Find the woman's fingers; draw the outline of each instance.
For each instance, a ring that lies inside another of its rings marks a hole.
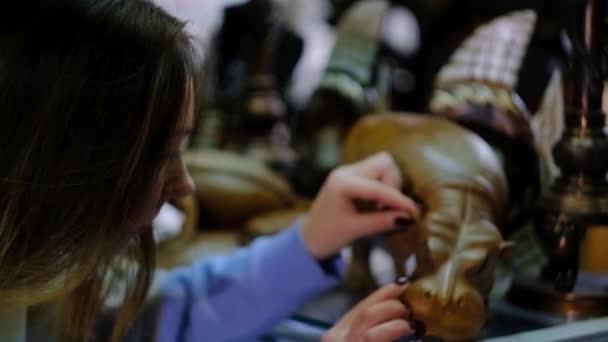
[[[394,188],[398,189],[401,187],[402,181],[399,169],[394,160],[388,152],[379,152],[357,163],[347,167],[348,170],[354,174],[368,178],[380,181]]]
[[[362,307],[367,307],[377,303],[391,299],[397,298],[403,293],[407,286],[408,285],[389,284],[382,287],[375,291],[356,305],[354,308],[355,309]]]
[[[348,197],[368,201],[373,201],[383,206],[391,208],[395,210],[400,210],[410,214],[413,218],[419,216],[419,209],[413,200],[404,195],[398,190],[390,186],[366,178],[353,176],[349,181],[347,186],[343,189]]]
[[[367,331],[362,339],[364,341],[387,342],[391,342],[397,340],[402,337],[413,334],[414,331],[409,324],[405,319],[396,319],[378,325],[373,327]]]
[[[383,297],[380,295],[371,299],[368,306],[363,307],[353,321],[351,336],[356,336],[361,337],[363,341],[392,341],[402,336],[413,333],[413,330],[407,321],[410,315],[408,310],[405,305],[395,298],[390,298],[374,302]],[[401,293],[405,287],[401,286],[399,292],[396,291],[390,294]],[[393,290],[391,289],[381,295],[387,295]]]
[[[398,211],[379,211],[376,212],[356,214],[352,219],[352,221],[349,226],[351,231],[355,234],[355,238],[391,231],[397,228],[405,229],[416,222],[414,219],[406,213]]]
[[[367,297],[355,305],[352,309],[348,311],[346,315],[340,320],[342,324],[348,324],[352,321],[358,318],[359,315],[368,307],[380,302],[392,299],[397,298],[402,294],[405,289],[407,285],[388,284],[378,289],[371,294]]]
[[[366,316],[364,319],[370,326],[378,325],[384,322],[390,321],[396,319],[407,319],[409,316],[409,311],[402,302],[397,299],[391,299],[393,300],[388,300],[377,303],[371,306],[362,314]]]
[[[407,287],[407,285],[389,284],[378,289],[351,309],[337,324],[324,335],[322,341],[340,342],[361,341],[393,341],[403,336],[414,333],[407,320],[410,315],[409,311],[404,304],[397,299]]]

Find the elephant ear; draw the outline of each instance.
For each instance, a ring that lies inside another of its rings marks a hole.
[[[530,124],[534,137],[535,145],[539,155],[541,163],[541,189],[545,193],[554,179],[559,176],[560,171],[555,163],[552,152],[553,148],[562,135],[564,130],[564,104],[561,71],[557,69],[554,71],[543,96],[541,105],[536,113],[531,120]]]

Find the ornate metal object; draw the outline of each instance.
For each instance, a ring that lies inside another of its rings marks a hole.
[[[568,28],[567,45],[570,55],[570,67],[565,78],[565,126],[563,134],[553,150],[555,161],[561,173],[552,185],[548,194],[541,202],[536,224],[537,233],[548,257],[548,262],[542,269],[539,282],[524,278],[517,278],[508,295],[512,302],[531,309],[563,314],[574,317],[608,314],[608,291],[583,289],[577,282],[580,272],[581,247],[589,226],[605,225],[608,221],[608,184],[605,179],[608,168],[608,141],[604,131],[605,117],[602,111],[602,96],[604,85],[604,75],[602,71],[605,60],[604,49],[608,32],[606,21],[606,0],[587,0],[576,2],[576,17]]]

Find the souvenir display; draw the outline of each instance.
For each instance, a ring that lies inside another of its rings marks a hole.
[[[398,163],[403,179],[402,192],[420,201],[423,209],[422,216],[406,230],[389,234],[385,239],[398,275],[406,275],[412,280],[403,297],[412,312],[412,319],[423,327],[427,335],[450,341],[468,341],[477,337],[488,316],[488,295],[492,287],[496,262],[512,245],[503,239],[504,228],[532,204],[538,191],[539,171],[537,149],[528,112],[514,90],[520,65],[535,24],[535,14],[531,11],[519,11],[496,19],[476,30],[453,55],[449,62],[439,73],[436,80],[436,90],[430,104],[433,115],[418,113],[376,113],[360,120],[350,132],[344,145],[344,162],[353,162],[379,151],[389,151]],[[362,240],[353,245],[353,260],[346,285],[359,290],[369,290],[375,287],[367,261],[372,246],[370,240]]]
[[[232,227],[239,228],[249,219],[258,214],[291,207],[296,203],[296,197],[285,180],[261,161],[250,157],[246,157],[232,152],[215,150],[203,150],[199,151],[190,151],[184,156],[186,164],[196,186],[196,196],[200,206],[200,216],[202,221],[208,225],[221,228]]]

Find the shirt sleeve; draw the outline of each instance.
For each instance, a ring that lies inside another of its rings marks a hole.
[[[248,246],[240,249],[231,255],[214,257],[198,261],[188,267],[175,270],[161,276],[161,280],[154,280],[160,283],[160,308],[156,336],[158,341],[240,341],[258,336],[268,330],[292,313],[312,296],[336,285],[344,273],[344,264],[339,255],[331,260],[333,267],[332,272],[326,272],[308,252],[301,237],[301,225],[297,223],[275,236],[258,238]]]

